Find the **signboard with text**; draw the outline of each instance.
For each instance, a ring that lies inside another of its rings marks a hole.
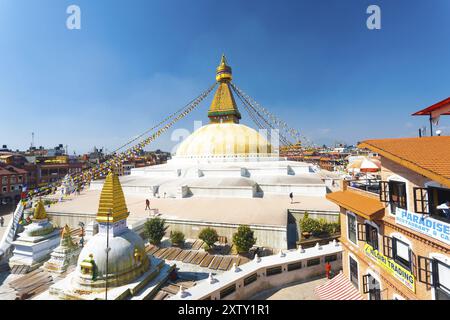
[[[376,250],[369,244],[365,244],[364,250],[365,254],[393,276],[400,281],[413,292],[415,293],[415,279],[412,273],[397,263],[393,260],[385,256],[380,252]]]
[[[450,224],[433,218],[427,215],[420,214],[404,210],[405,209],[396,208],[395,220],[397,224],[402,225],[408,228],[443,242],[450,245]]]

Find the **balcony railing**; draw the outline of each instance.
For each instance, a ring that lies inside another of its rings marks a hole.
[[[379,180],[371,179],[367,179],[369,180],[348,180],[348,186],[358,189],[375,194],[379,195],[380,191]]]

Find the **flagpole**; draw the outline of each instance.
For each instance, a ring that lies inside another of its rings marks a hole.
[[[110,249],[109,244],[109,228],[110,222],[109,222],[111,214],[112,214],[112,209],[109,209],[109,211],[107,215],[107,231],[106,250],[105,248],[106,254],[106,268],[105,287],[105,300],[108,300],[108,281],[109,269],[108,271],[109,253]]]

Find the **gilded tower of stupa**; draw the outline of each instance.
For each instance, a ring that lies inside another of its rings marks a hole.
[[[211,123],[234,123],[238,124],[241,117],[241,115],[238,109],[233,95],[231,90],[230,83],[232,79],[232,68],[227,63],[225,55],[222,55],[221,61],[216,71],[216,80],[218,83],[218,87],[216,91],[208,113],[209,118]]]

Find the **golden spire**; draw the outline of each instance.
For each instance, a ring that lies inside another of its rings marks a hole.
[[[42,200],[39,200],[35,208],[33,216],[33,220],[40,220],[45,219],[47,218],[47,214],[43,204]]]
[[[126,204],[124,194],[118,177],[115,173],[111,171],[107,176],[103,187],[101,192],[99,206],[96,220],[101,223],[105,223],[108,222],[108,214],[110,214],[109,219],[110,224],[127,218],[129,214]]]
[[[222,55],[220,63],[216,70],[216,80],[219,84],[210,107],[208,114],[211,123],[238,123],[241,118],[240,114],[233,96],[229,82],[232,80],[232,68],[227,63],[225,55]]]
[[[66,224],[62,230],[61,232],[61,236],[60,245],[68,247],[72,247],[76,244],[74,244],[72,239],[70,227]]]

